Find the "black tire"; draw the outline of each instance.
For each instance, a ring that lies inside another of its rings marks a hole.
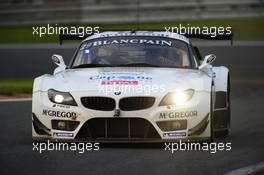
[[[226,111],[227,111],[227,129],[218,131],[213,132],[215,133],[215,137],[224,137],[229,135],[230,131],[231,115],[231,108],[230,93],[230,77],[228,74],[228,78],[227,93],[227,99],[228,107]]]
[[[215,135],[213,126],[214,120],[212,119],[214,119],[213,115],[214,117],[213,112],[213,106],[212,91],[213,83],[212,81],[211,89],[210,104],[210,125],[211,133],[211,137],[209,142],[213,142],[215,137]]]
[[[225,137],[229,135],[229,129],[225,129],[227,130],[219,131],[215,132],[215,137],[218,137],[216,138],[221,137]]]

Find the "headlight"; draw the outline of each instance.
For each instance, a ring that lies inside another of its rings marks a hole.
[[[189,89],[181,92],[172,92],[167,94],[161,101],[159,105],[159,106],[176,105],[183,105],[192,98],[193,94],[194,94],[194,90],[193,89]]]
[[[48,92],[48,96],[50,101],[54,103],[68,105],[77,106],[77,104],[72,96],[69,92],[63,92],[57,91],[53,89],[49,89]]]

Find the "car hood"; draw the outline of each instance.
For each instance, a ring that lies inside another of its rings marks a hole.
[[[106,67],[102,68],[89,68],[69,69],[53,76],[49,76],[44,84],[44,90],[47,90],[51,88],[61,91],[69,92],[78,91],[98,91],[98,89],[108,88],[117,89],[129,87],[140,88],[152,88],[165,91],[170,91],[190,89],[201,90],[210,90],[211,80],[209,76],[203,72],[196,69],[163,68],[141,67]]]

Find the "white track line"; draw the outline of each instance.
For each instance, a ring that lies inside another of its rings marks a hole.
[[[14,99],[0,99],[0,103],[3,102],[19,102],[30,101],[33,99],[31,98],[18,98]]]
[[[261,162],[259,163],[245,167],[229,172],[224,175],[247,175],[258,171],[262,169],[264,169],[264,162]]]

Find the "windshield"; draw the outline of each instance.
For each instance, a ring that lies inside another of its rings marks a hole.
[[[73,63],[72,67],[75,68],[88,67],[121,66],[139,66],[162,67],[191,68],[191,63],[188,50],[187,44],[181,41],[173,39],[161,37],[145,36],[146,37],[138,36],[118,36],[114,37],[109,37],[94,39],[83,43],[79,49]]]

